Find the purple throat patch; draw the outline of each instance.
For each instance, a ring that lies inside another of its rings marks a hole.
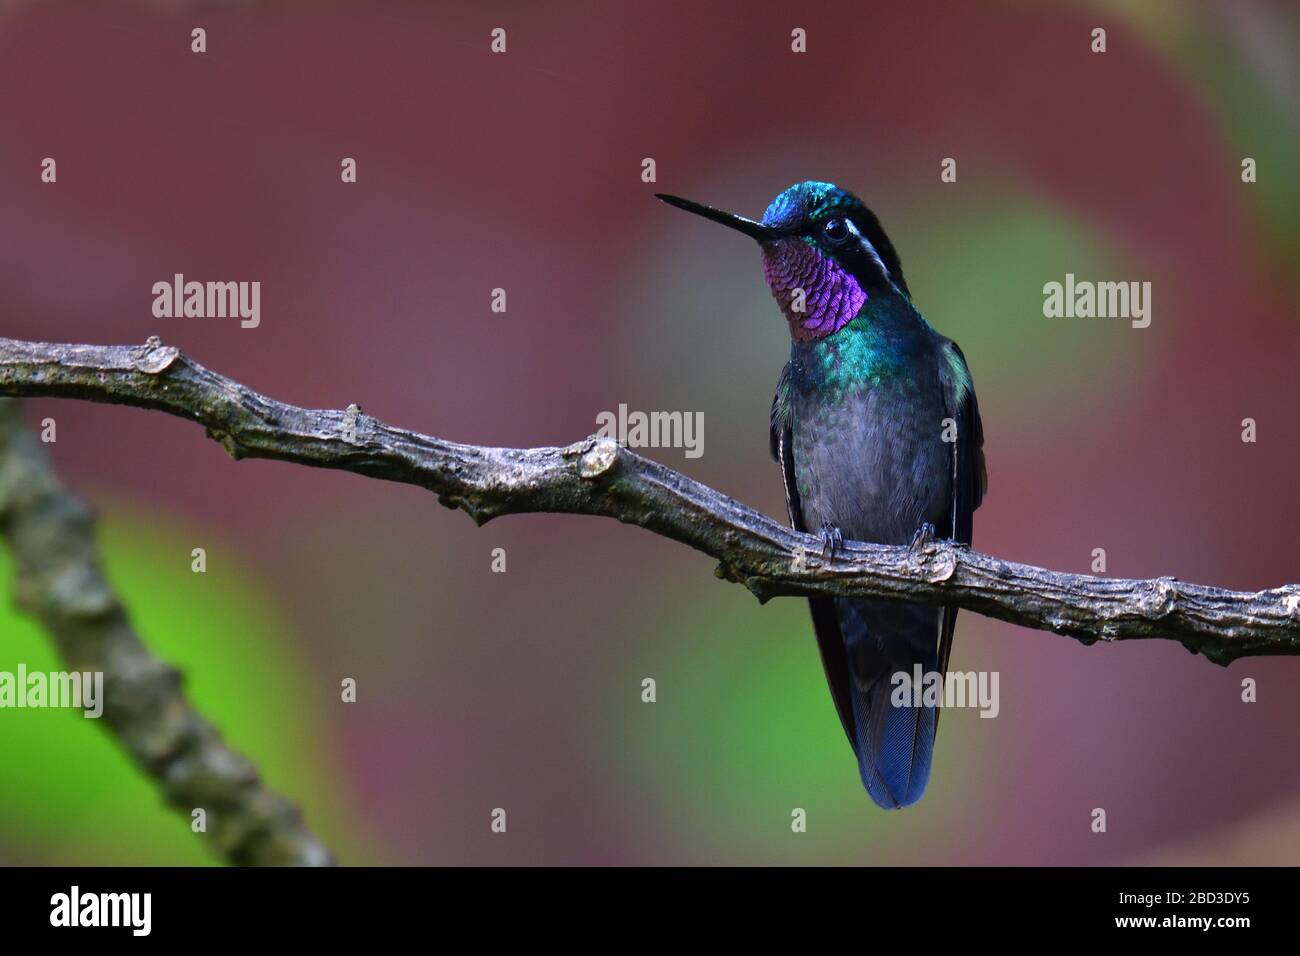
[[[845,271],[839,264],[812,245],[799,238],[785,238],[763,247],[763,265],[765,277],[773,294],[787,319],[793,338],[800,341],[822,338],[840,329],[855,317],[867,299],[867,294],[852,275]]]

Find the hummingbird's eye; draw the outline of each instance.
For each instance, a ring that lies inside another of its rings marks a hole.
[[[826,221],[822,228],[822,232],[825,238],[830,242],[834,244],[839,244],[845,241],[849,235],[849,230],[845,220],[841,218],[833,218]]]

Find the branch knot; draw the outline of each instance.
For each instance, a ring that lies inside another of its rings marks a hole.
[[[587,480],[593,480],[605,476],[615,468],[618,462],[619,446],[615,440],[607,437],[588,439],[589,444],[579,457],[577,468],[579,476]]]
[[[949,580],[955,574],[958,564],[958,557],[951,547],[943,545],[933,553],[927,553],[923,562],[926,568],[927,578],[931,583],[939,583]]]
[[[157,336],[150,336],[144,345],[134,350],[133,363],[136,370],[151,375],[157,375],[167,370],[176,360],[180,355],[179,349],[162,345],[161,339]]]
[[[1142,605],[1145,612],[1152,617],[1159,619],[1167,616],[1171,613],[1177,600],[1178,592],[1175,578],[1163,577],[1151,581],[1142,600]]]
[[[342,432],[344,440],[350,443],[357,443],[357,429],[358,419],[363,415],[359,404],[353,403],[348,405],[344,413],[342,425]]]

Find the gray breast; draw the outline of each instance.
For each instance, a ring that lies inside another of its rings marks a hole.
[[[945,410],[937,374],[894,378],[835,400],[818,389],[792,395],[794,465],[805,525],[814,532],[825,523],[840,528],[845,538],[880,543],[904,544],[910,542],[917,528],[926,520],[944,529],[951,502],[951,445],[943,441]]]

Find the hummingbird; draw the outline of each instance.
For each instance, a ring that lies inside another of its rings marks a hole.
[[[898,255],[873,212],[854,195],[830,183],[805,180],[778,194],[759,222],[676,196],[657,194],[662,201],[735,230],[759,242],[765,279],[789,327],[791,354],[780,375],[769,418],[770,450],[781,469],[789,518],[794,529],[821,535],[823,556],[832,556],[845,540],[920,547],[940,534],[969,547],[974,516],[987,488],[982,427],[971,375],[959,346],[933,329],[913,304]],[[922,797],[929,775],[940,707],[908,691],[917,674],[946,676],[957,609],[869,599],[816,597],[809,599],[813,627],[829,687],[843,728],[855,753],[862,783],[873,801],[885,810],[910,806]]]

